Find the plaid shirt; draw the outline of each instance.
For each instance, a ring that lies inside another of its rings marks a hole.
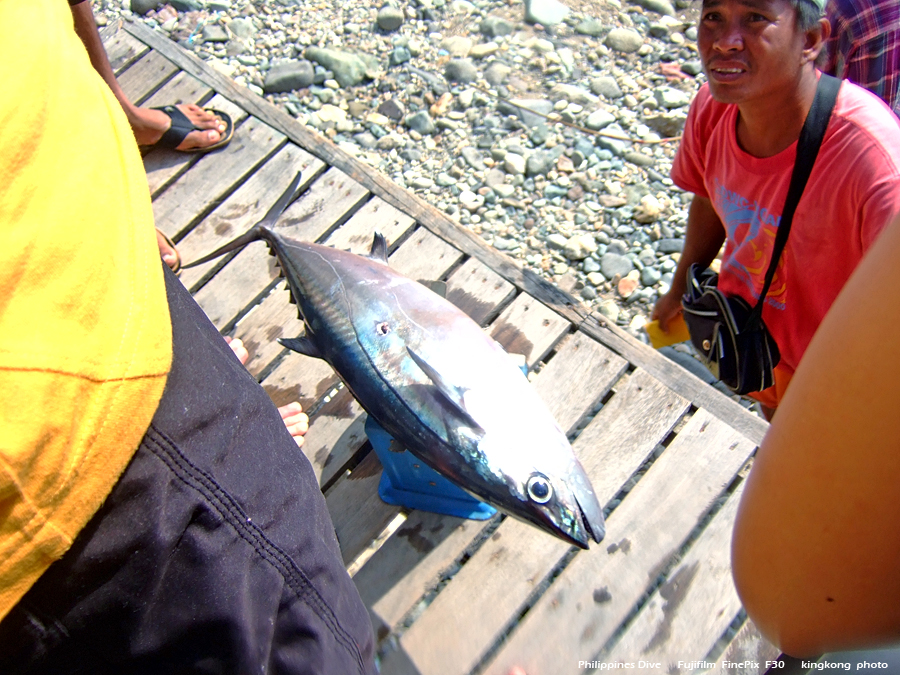
[[[824,72],[850,80],[878,95],[900,116],[900,0],[827,0],[826,15],[832,26],[832,34],[825,46],[827,57]]]

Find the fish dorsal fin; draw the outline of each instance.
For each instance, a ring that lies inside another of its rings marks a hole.
[[[380,233],[375,231],[372,245],[368,257],[383,263],[388,264],[388,248],[386,238]]]
[[[301,336],[294,338],[279,338],[277,341],[283,346],[298,353],[315,358],[324,358],[319,350],[313,342],[306,336]]]
[[[447,293],[447,282],[436,280],[421,280],[420,278],[419,283],[428,288],[433,292],[441,297],[446,299]]]
[[[472,416],[466,408],[462,389],[450,383],[435,369],[425,361],[411,348],[407,347],[408,352],[413,360],[428,377],[436,387],[451,404],[478,436],[483,436],[484,430]]]

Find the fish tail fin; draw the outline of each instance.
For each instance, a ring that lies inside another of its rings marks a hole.
[[[242,248],[251,242],[263,238],[263,232],[272,227],[286,208],[294,200],[301,178],[302,173],[298,172],[288,187],[262,219],[246,232],[212,252],[184,266],[186,268],[194,267],[214,259],[226,253]]]
[[[210,253],[190,263],[182,266],[185,268],[190,268],[210,261],[232,251],[240,249],[248,244],[261,238],[261,227],[257,224],[245,233],[232,240]]]

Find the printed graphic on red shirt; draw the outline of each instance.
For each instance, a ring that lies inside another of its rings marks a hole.
[[[757,201],[751,200],[719,183],[716,178],[713,198],[716,211],[722,220],[727,232],[727,242],[722,263],[722,273],[726,274],[747,291],[742,294],[752,305],[758,298],[765,280],[781,216],[771,212]],[[781,257],[767,297],[767,304],[778,310],[784,311],[786,303],[786,287],[783,276],[784,256]]]

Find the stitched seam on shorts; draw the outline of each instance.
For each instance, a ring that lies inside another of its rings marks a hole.
[[[273,566],[298,598],[313,609],[317,615],[331,630],[336,640],[355,657],[359,668],[359,672],[363,672],[362,658],[356,642],[339,623],[330,608],[294,560],[270,540],[255,523],[249,522],[245,513],[230,495],[207,473],[188,460],[175,444],[151,424],[145,437],[145,443],[149,450],[163,461],[183,483],[204,496],[209,503],[236,532],[244,540],[266,561]]]

